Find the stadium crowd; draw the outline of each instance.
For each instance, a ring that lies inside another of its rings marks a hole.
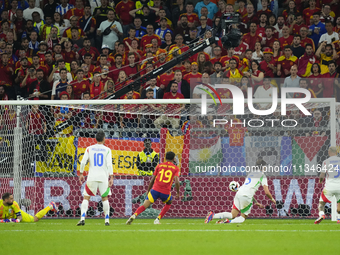
[[[196,93],[192,80],[197,79],[206,84],[212,84],[222,81],[238,86],[247,97],[247,87],[253,87],[253,98],[272,98],[272,87],[300,87],[309,89],[313,97],[324,98],[334,97],[340,102],[340,85],[338,81],[340,42],[339,38],[340,24],[340,7],[339,0],[288,0],[284,1],[272,0],[217,0],[189,1],[148,0],[144,1],[118,0],[43,0],[14,1],[2,0],[0,4],[1,19],[0,24],[0,100],[16,99],[17,95],[33,100],[46,100],[93,99],[104,98],[120,90],[136,78],[136,74],[143,75],[169,61],[173,55],[188,51],[204,39],[216,36],[216,43],[208,47],[154,79],[149,80],[136,91],[131,91],[121,97],[125,99],[162,98],[170,99],[189,98]],[[172,118],[157,117],[138,118],[133,114],[119,115],[105,111],[99,114],[88,114],[78,123],[87,128],[100,126],[106,128],[149,126],[160,127],[168,122],[175,128],[179,128],[183,121],[177,115]],[[217,27],[224,13],[239,12],[242,18],[238,28],[243,34],[239,47],[225,49],[220,41],[222,34]],[[39,108],[31,107],[32,131],[38,134],[46,132],[46,123],[53,119],[55,123],[63,122],[75,114],[69,107],[61,107],[39,113]],[[11,109],[3,108],[0,120],[0,126],[8,128],[13,121]],[[166,112],[172,107],[178,112],[184,110],[185,106],[177,105],[166,107],[148,105],[144,110]],[[232,98],[231,92],[223,89],[217,91],[221,98]],[[125,112],[133,111],[133,105],[121,106]],[[303,97],[296,92],[292,97]]]

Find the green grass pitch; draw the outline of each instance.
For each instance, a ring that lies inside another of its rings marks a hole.
[[[46,255],[53,254],[71,255],[96,254],[142,254],[157,255],[174,254],[179,255],[198,254],[262,254],[285,254],[289,255],[296,254],[338,254],[339,250],[340,230],[340,224],[325,219],[320,225],[314,225],[314,220],[274,220],[268,219],[264,220],[250,219],[242,224],[216,224],[212,222],[204,225],[204,219],[168,219],[164,218],[161,225],[154,225],[152,219],[137,219],[129,226],[125,225],[126,219],[110,219],[111,226],[105,227],[103,219],[86,219],[86,226],[76,227],[77,219],[66,219],[62,220],[56,219],[48,220],[44,219],[36,223],[12,223],[0,224],[0,248],[1,254],[42,254]]]

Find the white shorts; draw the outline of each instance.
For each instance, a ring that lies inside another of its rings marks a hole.
[[[108,186],[108,181],[104,182],[92,181],[87,181],[85,185],[85,188],[83,194],[85,196],[94,196],[97,194],[97,190],[99,190],[99,192],[102,197],[107,197],[105,196],[111,195],[111,191],[109,187]]]
[[[337,203],[340,203],[340,191],[339,189],[333,190],[335,189],[326,189],[326,187],[325,187],[322,192],[319,201],[322,202],[331,203],[333,195],[334,196],[335,196]]]
[[[239,194],[239,192],[237,192],[234,198],[233,205],[233,207],[231,208],[235,209],[244,214],[247,215],[250,213],[253,203],[253,198],[245,195]]]

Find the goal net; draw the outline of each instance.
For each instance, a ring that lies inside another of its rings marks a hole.
[[[158,162],[163,162],[167,151],[176,152],[176,160],[181,172],[180,179],[181,200],[175,200],[166,217],[204,217],[207,211],[227,211],[231,210],[235,193],[229,190],[229,182],[236,181],[243,185],[248,173],[254,169],[266,166],[270,191],[278,202],[277,208],[272,208],[261,187],[255,197],[258,202],[264,205],[265,210],[254,206],[249,217],[279,218],[286,217],[318,217],[317,207],[323,184],[317,183],[322,161],[328,157],[328,146],[339,146],[339,128],[340,106],[335,104],[335,99],[312,99],[303,106],[313,115],[307,117],[297,106],[287,105],[287,115],[281,115],[281,100],[271,114],[264,116],[254,114],[246,99],[242,103],[244,115],[234,114],[233,99],[221,99],[222,105],[208,98],[206,102],[207,113],[202,115],[202,99],[161,99],[92,100],[26,101],[1,101],[0,158],[0,193],[13,192],[16,200],[23,209],[33,214],[52,201],[56,202],[61,210],[59,217],[79,217],[84,185],[80,185],[78,179],[80,164],[85,148],[96,143],[95,135],[98,130],[104,130],[106,137],[105,145],[111,148],[115,179],[111,190],[113,195],[109,199],[113,218],[130,216],[144,200],[153,169]],[[97,217],[102,215],[101,197],[97,195],[91,198],[88,216]],[[143,217],[156,217],[163,206],[158,200],[140,216]],[[271,99],[252,100],[256,109],[269,109],[273,103]],[[331,214],[331,204],[326,204],[326,214]],[[147,149],[151,141],[152,154]],[[50,213],[47,217],[57,217]]]

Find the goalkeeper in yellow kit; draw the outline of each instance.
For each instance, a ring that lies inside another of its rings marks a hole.
[[[14,199],[13,195],[10,193],[4,193],[2,197],[2,199],[0,199],[0,218],[1,222],[24,222],[28,223],[35,222],[39,221],[43,216],[47,214],[50,210],[57,213],[58,211],[56,204],[52,201],[47,207],[40,211],[34,216],[32,216],[21,210],[18,204]]]

